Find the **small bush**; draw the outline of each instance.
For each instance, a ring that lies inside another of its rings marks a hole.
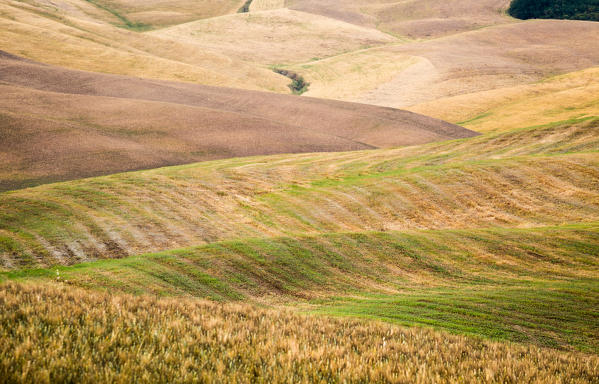
[[[292,83],[288,85],[293,94],[300,95],[308,90],[310,83],[306,82],[304,78],[300,75],[294,72],[282,69],[274,69],[274,72],[285,76],[291,79]]]

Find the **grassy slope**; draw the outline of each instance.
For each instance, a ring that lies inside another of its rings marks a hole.
[[[252,0],[250,7],[250,12],[253,12],[269,10],[283,8],[285,5],[285,0]]]
[[[506,16],[502,11],[507,8],[509,0],[450,0],[441,2],[434,0],[410,0],[398,2],[383,0],[347,0],[341,5],[336,0],[287,0],[286,5],[290,8],[321,15],[359,25],[368,26],[395,35],[407,36],[418,39],[425,39],[463,32],[487,26],[514,22],[511,18]]]
[[[287,80],[268,69],[242,62],[217,52],[206,51],[185,43],[144,34],[114,26],[121,21],[109,19],[110,13],[102,11],[85,0],[73,0],[60,8],[34,2],[0,2],[0,43],[3,50],[38,61],[70,68],[151,78],[192,82],[210,85],[236,87],[248,89],[259,89],[287,93]]]
[[[402,71],[417,62],[418,58],[407,55],[398,55],[386,49],[365,49],[342,54],[322,59],[315,57],[310,61],[285,67],[303,75],[310,84],[306,96],[344,100],[352,100],[382,84],[389,82]]]
[[[200,12],[196,16],[201,19],[206,11],[221,14],[213,2],[204,2],[195,10],[196,1],[178,0],[175,4],[158,0],[143,2],[129,0],[89,2],[84,0],[66,0],[55,6],[33,0],[25,2],[0,2],[0,41],[4,50],[43,62],[88,70],[287,93],[288,79],[273,72],[269,66],[290,65],[313,85],[308,95],[358,101],[388,106],[406,106],[455,94],[500,88],[538,80],[548,75],[580,69],[597,64],[596,48],[591,44],[569,44],[571,35],[578,35],[581,41],[592,41],[597,32],[593,25],[575,22],[533,21],[519,24],[497,11],[505,6],[494,0],[479,2],[454,1],[449,4],[427,1],[410,1],[399,4],[365,3],[360,0],[345,3],[340,9],[338,2],[299,1],[289,5],[312,13],[283,9],[218,17],[178,24],[188,20],[189,12]],[[423,43],[406,44],[405,34],[399,39],[383,32],[389,17],[410,30],[422,32],[439,27],[439,31],[432,31]],[[174,27],[142,33],[136,30],[170,24]],[[356,12],[369,21],[364,23],[350,17]],[[115,27],[126,21],[132,25],[131,30]],[[414,61],[425,64],[421,66],[405,66]],[[495,25],[479,31],[467,32],[484,26]],[[363,50],[369,47],[381,47],[381,50]],[[402,80],[412,70],[416,75]],[[437,36],[451,34],[449,40]],[[328,57],[332,60],[311,61]]]
[[[448,115],[451,121],[464,121],[468,118],[453,119],[453,115],[464,115],[478,109],[484,113],[489,109],[482,103],[493,104],[514,96],[514,92],[527,93],[531,104],[539,101],[525,84],[533,84],[559,74],[586,69],[599,63],[596,44],[572,44],[571,35],[579,36],[582,42],[598,34],[599,24],[570,21],[535,21],[503,25],[426,41],[411,42],[403,40],[391,44],[353,51],[330,57],[313,57],[303,62],[291,64],[285,68],[301,74],[311,85],[306,95],[403,108],[407,107],[422,108],[423,113],[438,116]],[[549,82],[568,90],[567,75],[562,78],[549,78]],[[574,79],[578,74],[572,74],[569,81],[579,83],[592,77],[592,72],[586,71],[579,80]],[[574,87],[570,87],[569,101],[575,100]],[[545,84],[545,91],[552,84]]]
[[[108,261],[101,261],[51,269],[8,272],[0,275],[0,279],[57,281],[83,287],[131,293],[149,293],[159,295],[187,295],[225,301],[245,299],[270,304],[281,302],[292,304],[302,303],[301,308],[320,313],[377,318],[406,325],[430,326],[448,331],[561,348],[575,348],[597,353],[599,349],[599,289],[599,227],[595,224],[525,229],[450,230],[439,231],[351,233],[265,239],[245,239]]]
[[[505,344],[493,344],[426,331],[402,331],[395,327],[267,312],[248,307],[115,295],[111,297],[59,285],[70,284],[138,293],[187,294],[221,300],[249,298],[262,303],[299,305],[300,310],[336,315],[372,317],[402,324],[431,326],[455,332],[598,353],[597,220],[599,210],[597,149],[598,121],[596,105],[592,102],[561,111],[538,125],[516,123],[501,131],[493,118],[508,119],[514,111],[487,113],[464,112],[467,125],[485,121],[487,134],[480,138],[409,148],[370,152],[235,159],[62,183],[0,195],[0,255],[4,268],[71,263],[228,239],[204,246],[59,268],[60,282],[43,288],[5,284],[0,292],[2,343],[2,377],[35,381],[130,379],[135,373],[154,381],[175,376],[191,381],[201,365],[206,378],[228,376],[243,382],[256,374],[275,380],[292,371],[299,380],[313,381],[348,374],[352,379],[440,381],[457,377],[474,382],[554,382],[561,376],[582,382],[596,380],[599,364],[595,357]],[[10,19],[5,19],[4,41],[43,56],[62,45],[51,27],[46,51],[31,42],[31,31]],[[5,279],[56,280],[55,269],[3,273]],[[153,46],[151,58],[124,55],[133,59],[129,70],[149,59],[148,72],[157,77],[173,73],[169,63],[157,72]],[[71,60],[80,56],[79,42],[69,35]],[[378,230],[378,232],[324,234],[329,232]],[[180,42],[178,52],[197,52]],[[148,45],[172,44],[158,38]],[[147,49],[138,40],[129,47]],[[413,231],[418,228],[446,228],[442,230]],[[112,60],[98,60],[100,68]]]
[[[216,50],[233,58],[263,65],[273,65],[307,61],[315,57],[324,57],[373,46],[397,42],[395,38],[374,29],[364,28],[348,23],[312,14],[284,9],[252,13],[242,13],[186,23],[146,33],[153,36],[167,38],[192,44],[202,49],[212,51]]]
[[[430,228],[458,228],[498,226],[535,226],[596,221],[599,214],[598,120],[594,118],[484,135],[474,138],[398,149],[246,158],[209,162],[60,183],[0,194],[0,251],[4,267],[66,264],[97,258],[116,257],[227,239],[309,233]]]
[[[122,21],[125,27],[132,28],[138,27],[143,30],[153,28],[158,28],[186,22],[193,20],[215,17],[227,14],[235,13],[241,4],[241,0],[205,0],[201,2],[189,0],[151,0],[147,1],[131,0],[86,0],[95,6],[108,12],[114,15]]]
[[[573,383],[593,382],[599,373],[599,360],[596,356],[484,341],[420,329],[403,329],[378,323],[301,316],[285,311],[266,310],[246,305],[222,305],[190,299],[162,299],[100,294],[71,288],[8,284],[0,292],[0,340],[0,382],[90,382],[222,382],[223,378],[232,383],[257,381],[274,382],[422,382],[451,383],[456,381],[486,383],[553,383],[557,380]]]
[[[433,326],[454,332],[597,352],[597,228],[595,224],[598,216],[597,173],[598,118],[582,118],[539,126],[492,132],[474,138],[398,149],[361,152],[290,155],[224,160],[62,183],[2,194],[2,243],[5,267],[75,262],[90,257],[113,257],[229,238],[235,240],[149,255],[59,268],[60,280],[87,287],[115,289],[133,293],[188,294],[220,300],[250,299],[266,303],[302,303],[299,308],[320,313],[373,317],[399,323]],[[413,232],[373,232],[358,234],[321,234],[325,232],[411,228],[467,228],[471,229]],[[8,279],[56,279],[54,269],[4,273]],[[524,227],[562,225],[555,228],[509,229],[514,226]],[[248,235],[267,238],[247,240]]]
[[[567,74],[548,78],[533,84],[499,89],[440,99],[410,107],[412,111],[450,121],[480,132],[505,131],[529,126],[531,121],[539,125],[597,114],[599,107],[599,66]]]

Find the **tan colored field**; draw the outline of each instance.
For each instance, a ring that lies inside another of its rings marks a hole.
[[[312,91],[309,95],[397,107],[403,107],[452,96],[531,83],[549,76],[599,65],[593,37],[599,32],[595,23],[543,20],[514,23],[498,11],[506,6],[505,1],[489,0],[474,3],[464,0],[448,4],[430,1],[365,4],[361,1],[347,2],[341,7],[335,3],[298,1],[287,5],[307,12],[282,9],[246,14],[236,14],[196,21],[146,33],[125,30],[111,25],[119,22],[118,17],[83,0],[62,0],[56,7],[44,2],[21,3],[4,0],[0,5],[2,10],[0,40],[3,50],[40,61],[79,69],[214,85],[288,93],[288,79],[272,72],[268,65],[294,65],[293,70],[306,77],[311,84]],[[422,23],[440,27],[432,36],[451,34],[447,37],[406,44],[406,38],[395,38],[374,28],[387,15],[400,23],[414,23],[416,30],[426,32]],[[466,8],[466,17],[496,26],[463,33],[477,27],[454,18],[455,14],[462,14]],[[362,22],[352,16],[354,11],[370,20]],[[578,36],[578,44],[570,44],[570,36]],[[267,2],[263,7],[278,7]],[[133,8],[146,6],[135,3]],[[455,23],[456,31],[449,31]],[[166,24],[179,22],[174,19]]]
[[[0,118],[2,122],[0,156],[4,165],[0,173],[0,189],[10,189],[47,182],[213,159],[264,154],[353,150],[416,144],[439,140],[472,136],[474,132],[437,120],[403,111],[370,106],[289,96],[178,83],[161,82],[75,71],[30,62],[0,53],[0,89],[4,96],[0,100]]]
[[[522,85],[440,99],[410,107],[412,111],[446,120],[455,122],[480,132],[506,130],[528,126],[532,121],[538,125],[588,116],[595,116],[599,114],[599,67],[584,70],[554,77],[529,85]]]
[[[252,2],[250,6],[250,12],[262,11],[275,9],[284,8],[285,6],[285,0],[252,0]]]
[[[399,149],[232,159],[48,185],[1,194],[0,232],[6,243],[2,258],[5,266],[20,265],[23,255],[33,264],[64,263],[162,250],[227,239],[332,232],[434,228],[525,227],[596,221],[599,214],[599,169],[597,154],[599,121],[595,119],[524,129],[460,140]],[[33,220],[30,216],[31,210],[37,212]]]
[[[554,75],[585,69],[599,64],[599,45],[593,37],[599,34],[599,24],[590,22],[537,20],[494,27],[421,42],[397,42],[378,47],[359,50],[322,59],[308,61],[284,67],[304,76],[310,84],[307,95],[400,108],[431,102],[431,109],[436,109],[433,101],[459,95],[472,95],[464,99],[478,100],[479,91],[500,90],[511,87],[534,83]],[[460,111],[453,112],[472,115],[467,103],[462,103]],[[582,37],[579,43],[571,44],[572,35]],[[467,119],[455,119],[451,121],[462,121]],[[440,116],[439,111],[435,111],[435,116]]]
[[[378,29],[397,36],[407,36],[413,38],[432,38],[466,31],[488,26],[513,22],[511,18],[503,14],[509,5],[509,0],[409,0],[399,1],[377,0],[373,1],[357,0],[344,1],[341,6],[338,1],[330,0],[287,0],[288,8],[321,15],[347,22]]]
[[[408,55],[423,58],[415,66],[406,70],[398,75],[391,81],[380,86],[367,94],[351,99],[355,101],[400,108],[447,97],[536,82],[550,76],[588,68],[599,64],[599,42],[593,37],[599,35],[599,23],[590,22],[539,20],[494,27],[419,43],[413,43],[395,46],[388,49],[401,57]],[[572,42],[572,36],[577,36],[576,42]]]
[[[379,85],[392,81],[395,76],[415,64],[419,59],[411,56],[400,56],[383,49],[369,49],[361,51],[352,52],[288,67],[285,67],[301,75],[310,83],[309,90],[303,95],[314,97],[344,100],[356,99],[356,95],[362,95],[374,89]]]
[[[599,372],[599,23],[563,20],[514,20],[504,13],[510,0],[201,0],[0,0],[0,349],[0,382],[214,382],[597,383]]]
[[[256,13],[246,13],[231,15],[188,23],[147,33],[154,36],[166,37],[195,45],[203,49],[219,52],[238,59],[263,64],[279,64],[308,61],[313,58],[320,58],[367,47],[393,42],[394,38],[378,31],[323,17],[302,12],[281,9]]]
[[[42,62],[76,69],[153,78],[250,89],[261,89],[284,93],[288,92],[287,79],[267,69],[236,60],[217,52],[211,52],[173,40],[163,39],[116,27],[102,20],[102,16],[86,13],[91,4],[83,0],[72,0],[75,4],[59,11],[54,7],[8,1],[0,1],[0,45],[4,51]],[[79,6],[84,7],[85,13],[79,10]]]
[[[109,14],[115,15],[119,19],[120,23],[129,23],[142,27],[154,28],[183,23],[194,20],[214,17],[232,13],[235,13],[244,1],[238,0],[205,0],[199,1],[183,0],[92,0],[92,4]]]
[[[305,383],[341,381],[452,383],[456,380],[483,383],[525,382],[536,383],[553,383],[557,380],[572,383],[590,383],[599,373],[599,358],[581,353],[561,352],[544,348],[496,343],[415,328],[408,329],[377,323],[298,315],[285,310],[269,310],[241,304],[219,304],[191,299],[164,299],[102,294],[66,287],[5,284],[0,290],[0,375],[6,382],[43,383],[74,381],[83,383],[140,381],[147,382],[222,382],[243,383],[258,380],[275,383],[294,382]]]

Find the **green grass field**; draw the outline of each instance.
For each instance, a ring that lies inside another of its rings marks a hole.
[[[527,343],[562,349],[576,349],[596,353],[599,349],[599,277],[599,226],[594,224],[522,229],[440,230],[434,231],[345,233],[294,238],[252,239],[214,243],[203,246],[119,259],[42,269],[7,272],[0,275],[3,280],[57,282],[67,285],[135,294],[150,293],[159,296],[190,296],[222,301],[250,300],[271,306],[284,305],[318,313],[373,318],[406,325],[428,326],[452,332]]]

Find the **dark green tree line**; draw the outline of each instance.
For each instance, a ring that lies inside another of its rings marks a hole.
[[[586,20],[599,21],[599,0],[513,0],[508,11],[511,16],[521,19],[541,18],[544,19],[563,19]]]

